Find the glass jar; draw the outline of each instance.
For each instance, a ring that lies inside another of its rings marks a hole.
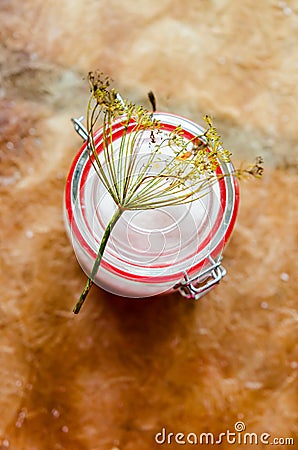
[[[220,179],[208,189],[204,196],[188,204],[145,210],[125,211],[116,224],[112,232],[99,269],[94,279],[95,284],[110,292],[125,297],[146,297],[178,290],[184,297],[198,299],[219,282],[226,272],[221,265],[222,252],[235,224],[239,200],[238,184],[236,178],[232,175]],[[84,143],[73,162],[67,179],[65,195],[65,219],[66,227],[79,263],[87,276],[90,274],[104,231],[116,208],[115,204],[96,174]],[[189,140],[204,133],[204,129],[190,120],[168,113],[153,113],[162,125],[162,133],[168,133],[180,125],[184,133],[184,137]],[[113,131],[113,144],[116,149],[125,130],[118,124]],[[221,162],[218,173],[231,174],[234,169],[232,163]],[[80,121],[74,119],[76,131],[86,140],[86,132]],[[95,142],[99,155],[101,151],[102,132],[100,128],[95,135]],[[146,138],[140,144],[146,146]]]

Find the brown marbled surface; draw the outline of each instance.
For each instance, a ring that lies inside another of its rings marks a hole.
[[[296,1],[209,0],[91,1],[0,0],[0,268],[1,291],[0,340],[0,448],[16,450],[88,450],[182,448],[180,444],[156,445],[153,436],[163,428],[175,433],[233,431],[235,422],[242,419],[248,432],[270,433],[272,437],[296,437],[295,445],[278,445],[273,448],[298,448],[297,259],[297,240],[298,6]],[[156,93],[160,110],[175,112],[200,122],[203,113],[212,114],[225,143],[233,152],[236,161],[251,160],[259,153],[265,157],[266,172],[263,180],[241,184],[241,207],[235,231],[225,254],[225,265],[229,273],[220,286],[198,303],[187,302],[176,295],[144,300],[123,300],[95,288],[80,315],[73,317],[71,309],[85,281],[64,230],[62,208],[65,179],[72,160],[81,143],[74,133],[69,118],[84,114],[88,93],[86,72],[97,68],[112,76],[119,90],[136,102],[147,104],[146,94],[151,88]],[[224,442],[218,448],[248,448],[244,445]],[[251,448],[266,448],[260,444]]]

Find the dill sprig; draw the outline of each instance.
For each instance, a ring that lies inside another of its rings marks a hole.
[[[231,153],[224,147],[220,137],[209,116],[204,117],[207,127],[206,131],[190,140],[185,138],[180,125],[170,132],[164,132],[162,125],[154,115],[156,101],[152,91],[148,94],[152,107],[153,113],[122,98],[111,85],[110,79],[99,72],[89,72],[89,79],[91,94],[87,109],[87,130],[88,134],[87,147],[95,172],[113,199],[117,207],[103,235],[94,265],[80,298],[73,311],[78,314],[92,286],[94,278],[100,266],[103,254],[113,228],[123,213],[128,210],[145,210],[189,203],[207,194],[210,186],[223,176],[260,176],[262,172],[262,159],[258,159],[255,164],[246,169],[220,175],[216,172],[222,162],[230,162]],[[95,127],[99,122],[102,128],[101,155],[97,150],[98,146],[95,142]],[[121,126],[124,130],[119,145],[114,146],[113,131],[115,125]],[[145,155],[143,150],[145,138],[149,143],[150,148]]]

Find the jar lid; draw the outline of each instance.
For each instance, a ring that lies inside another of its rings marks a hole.
[[[204,196],[188,204],[145,210],[125,211],[117,223],[111,235],[100,266],[112,273],[129,280],[147,283],[175,283],[186,273],[190,276],[197,273],[214,258],[220,255],[233,229],[237,215],[239,200],[238,180],[233,175],[220,178],[204,192]],[[116,207],[112,199],[96,174],[85,142],[73,162],[67,179],[65,197],[66,214],[71,230],[72,237],[80,248],[91,261],[95,259],[103,233]],[[184,138],[191,140],[205,131],[202,127],[185,118],[170,113],[154,113],[154,117],[161,123],[161,133],[168,134],[178,126],[182,128]],[[121,120],[113,125],[113,148],[119,147],[124,132],[133,134],[133,125],[126,131]],[[103,157],[103,143],[102,128],[95,133],[94,140],[99,157]],[[221,162],[217,170],[218,174],[231,174],[235,171],[232,163]],[[140,144],[146,150],[151,137],[145,133]]]

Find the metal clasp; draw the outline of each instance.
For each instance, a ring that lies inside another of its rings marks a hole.
[[[88,139],[88,133],[86,128],[82,123],[84,116],[82,116],[77,119],[76,118],[72,118],[71,121],[73,122],[74,128],[77,133],[83,140],[85,143]]]
[[[188,272],[184,272],[184,280],[176,284],[173,288],[179,290],[180,294],[188,299],[198,300],[210,290],[214,285],[218,284],[221,280],[227,273],[225,268],[221,264],[222,256],[215,261],[209,254],[208,258],[211,264],[212,265],[191,278],[190,279],[187,273]]]

